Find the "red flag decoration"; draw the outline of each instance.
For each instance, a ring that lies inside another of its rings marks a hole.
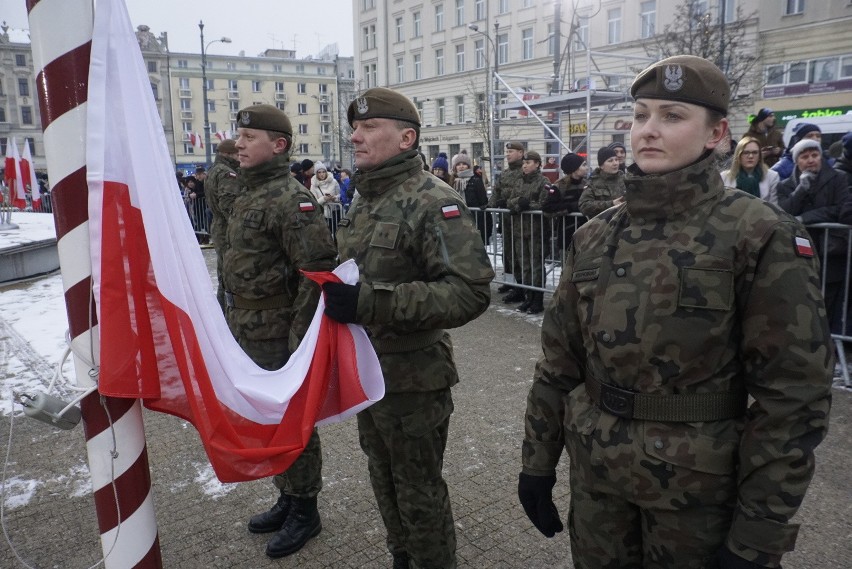
[[[200,133],[195,133],[194,145],[200,147],[202,150],[204,147],[203,139]]]
[[[219,480],[229,482],[262,478],[284,471],[302,452],[315,425],[343,420],[383,397],[384,385],[378,359],[364,330],[358,326],[339,324],[324,317],[322,299],[301,345],[282,369],[268,372],[255,365],[233,339],[215,297],[212,283],[178,192],[159,117],[150,97],[150,84],[129,16],[122,0],[99,0],[96,6],[89,81],[87,128],[87,161],[93,289],[96,300],[100,342],[99,392],[114,397],[144,398],[146,407],[185,418],[196,427]],[[357,282],[357,266],[347,262],[334,272],[346,282]],[[311,277],[317,280],[338,278],[330,273]]]
[[[4,178],[10,194],[9,198],[12,206],[22,210],[26,209],[26,204],[25,193],[22,179],[21,162],[18,151],[15,137],[13,137],[7,143],[7,150],[5,158],[4,171]]]
[[[31,195],[32,205],[34,210],[40,208],[40,190],[34,168],[33,159],[31,153],[29,142],[25,141],[23,155],[21,161],[22,182],[24,187],[29,186],[31,191]]]

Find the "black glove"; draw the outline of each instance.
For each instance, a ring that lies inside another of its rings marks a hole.
[[[766,567],[747,560],[733,553],[724,545],[717,553],[716,557],[719,569],[766,569]],[[778,569],[781,569],[780,564]]]
[[[530,209],[530,200],[526,197],[522,197],[518,199],[518,207],[520,211],[526,211]]]
[[[341,323],[354,323],[356,318],[357,305],[361,282],[355,285],[333,282],[326,282],[321,286],[325,296],[325,315]]]
[[[518,496],[526,514],[540,532],[549,538],[564,529],[556,507],[552,499],[552,490],[556,481],[556,476],[537,476],[520,473],[518,487]]]

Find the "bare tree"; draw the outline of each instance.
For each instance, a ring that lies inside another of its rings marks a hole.
[[[725,73],[731,87],[731,106],[736,107],[745,103],[764,84],[757,66],[761,58],[760,47],[757,41],[755,26],[756,12],[745,15],[738,4],[734,18],[722,13],[727,2],[719,2],[719,10],[707,10],[707,1],[685,0],[675,9],[673,21],[645,44],[647,55],[666,57],[677,55],[695,55],[713,62]]]

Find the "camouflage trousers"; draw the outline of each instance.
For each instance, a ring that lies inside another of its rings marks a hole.
[[[565,442],[570,458],[571,498],[568,523],[573,561],[577,569],[608,568],[631,569],[709,569],[717,566],[714,556],[724,542],[732,523],[737,493],[736,469],[731,466],[732,458],[721,456],[733,445],[714,440],[706,443],[711,447],[716,446],[719,454],[714,457],[678,456],[678,449],[689,448],[689,444],[672,435],[662,423],[622,419],[597,410],[591,414],[569,412],[565,433]]]
[[[287,470],[273,477],[273,482],[282,494],[300,498],[310,498],[316,496],[322,488],[322,457],[320,437],[315,427],[305,449]],[[256,364],[265,369],[270,370],[280,369],[290,357],[286,339],[280,339],[252,341],[243,339],[238,339],[240,345]]]
[[[449,418],[453,410],[451,391],[447,389],[431,392],[389,393],[380,401],[357,415],[360,444],[367,456],[371,484],[388,534],[387,543],[391,554],[408,552],[412,569],[454,569],[456,565],[456,540],[448,490],[442,475],[443,458],[448,436]]]
[[[516,232],[513,244],[513,272],[518,283],[538,287],[544,287],[543,268],[543,245],[540,231],[541,225],[537,224],[538,233],[534,233],[532,237],[520,235],[520,232]]]

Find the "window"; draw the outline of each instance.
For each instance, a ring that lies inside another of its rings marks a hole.
[[[436,109],[437,123],[438,125],[445,124],[445,98],[438,98],[436,101]]]
[[[3,123],[7,122],[6,118],[6,114],[5,107],[1,106],[0,107],[0,123]],[[5,155],[5,152],[2,153]]]
[[[641,1],[640,8],[640,37],[644,39],[649,38],[655,35],[656,5],[656,0]]]
[[[474,16],[475,20],[479,21],[480,20],[484,20],[486,16],[486,11],[485,0],[475,0],[474,5],[474,10],[475,14]]]
[[[444,17],[443,4],[437,4],[435,7],[435,31],[439,32],[444,30]]]
[[[725,10],[724,11],[724,23],[731,23],[735,21],[737,17],[736,8],[736,0],[722,0],[720,3],[721,9]],[[720,13],[720,18],[722,16]]]
[[[30,95],[28,79],[26,78],[18,78],[18,91],[20,96],[25,97]]]
[[[787,0],[786,4],[786,8],[785,15],[800,14],[804,12],[804,0]]]
[[[378,64],[374,63],[364,65],[364,78],[366,82],[366,87],[370,88],[378,86],[377,81],[377,65]]]
[[[405,81],[404,70],[404,58],[397,58],[396,61],[397,79],[397,83],[402,83]]]
[[[208,99],[207,102],[207,108],[208,112],[215,112],[216,108],[216,104],[215,106],[216,101],[213,99]]]
[[[147,61],[147,71],[150,73],[156,73],[157,71],[157,62],[155,61]]]
[[[248,64],[250,72],[251,71],[259,71],[259,64],[255,63],[250,63]]]
[[[208,90],[214,90],[214,80],[212,79],[207,79],[206,81],[207,85],[206,86]]]
[[[577,28],[574,43],[574,49],[584,51],[588,49],[589,45],[589,22],[588,18],[582,17],[579,20],[579,24]]]
[[[184,154],[194,154],[194,147],[192,143],[186,142],[184,144]]]
[[[328,103],[320,103],[319,108],[321,114],[328,114],[329,112],[329,108],[330,108]]]
[[[621,43],[621,8],[615,8],[608,11],[607,43],[612,44]]]
[[[159,100],[158,86],[156,84],[152,83],[151,82],[152,93],[154,97],[155,100]]]
[[[508,63],[509,59],[509,44],[508,33],[506,33],[497,35],[497,58],[499,64],[504,64]]]
[[[522,8],[528,8],[533,6],[533,0],[522,0]]]
[[[484,40],[475,40],[474,45],[474,51],[475,69],[481,69],[485,67],[485,63]]]
[[[21,67],[26,67],[26,55],[24,54],[15,54],[15,62],[16,66]]]
[[[400,42],[404,41],[404,32],[403,17],[395,17],[396,38],[396,42]]]
[[[226,62],[226,69],[230,71],[234,71],[236,68],[236,66],[234,62]]]
[[[464,0],[455,0],[455,15],[456,13],[455,22],[455,26],[462,26],[465,24],[464,9]]]
[[[230,112],[235,112],[239,111],[240,107],[240,102],[237,100],[230,100],[229,103],[229,108]]]
[[[277,93],[281,93],[285,91],[285,86],[284,82],[282,82],[278,81],[274,83],[275,92]]]
[[[253,80],[252,83],[252,92],[256,93],[261,91],[262,82],[261,81]]]
[[[282,73],[283,71],[283,66],[280,64],[274,64],[273,67],[273,71],[277,73]]]
[[[414,68],[414,79],[422,79],[422,59],[421,54],[416,54],[413,56]]]
[[[554,23],[547,23],[547,56],[553,56],[556,50],[555,43],[556,39],[555,34],[556,29]]]
[[[417,110],[418,114],[419,119],[420,117],[421,123],[423,120],[423,102],[421,101],[415,101],[415,106]]]
[[[229,79],[228,82],[228,90],[234,92],[238,91],[238,81],[234,79]]]
[[[179,59],[177,62],[177,67],[183,69],[188,68],[188,61],[184,59]]]
[[[322,83],[318,84],[318,89],[319,93],[324,94],[328,93],[328,84]]]
[[[27,125],[33,125],[33,120],[32,107],[30,106],[21,106],[21,114],[22,124]]]
[[[212,121],[209,124],[211,133],[212,132],[218,132],[217,123]]]
[[[464,96],[456,96],[455,100],[456,112],[456,123],[463,123],[465,119],[465,100]]]
[[[297,64],[296,67],[296,73],[303,74],[304,74],[305,70],[304,68],[304,64]]]
[[[456,72],[463,72],[465,69],[465,48],[464,44],[459,44],[455,46],[455,52]]]
[[[498,0],[498,14],[505,14],[509,12],[509,0]]]
[[[523,30],[522,31],[522,60],[528,60],[533,59],[534,48],[533,39],[533,28],[528,28]]]
[[[280,110],[285,111],[286,109],[286,102],[282,101],[277,101],[276,104],[276,108]]]
[[[369,10],[374,8],[375,6],[375,0],[363,0],[363,10]]]
[[[767,66],[766,73],[766,78],[765,80],[767,85],[783,85],[785,81],[784,75],[784,71],[785,67],[782,63],[777,65],[773,65]]]
[[[299,115],[306,115],[307,113],[307,104],[305,103],[299,103],[297,107],[297,111]]]
[[[850,55],[841,57],[840,64],[840,78],[846,79],[852,77],[852,55]]]
[[[191,100],[189,99],[181,99],[180,102],[180,106],[181,110],[191,110]]]
[[[306,94],[306,83],[297,83],[297,93],[300,94]]]
[[[298,125],[298,133],[304,135],[308,134],[308,125],[303,123]]]
[[[363,38],[363,45],[365,50],[374,49],[376,46],[376,24],[370,24],[362,28]]]
[[[193,125],[192,121],[182,121],[182,132],[187,133],[193,132]]]
[[[317,75],[326,75],[326,68],[324,67],[318,67],[317,70]]]
[[[831,82],[836,80],[838,75],[838,70],[839,58],[825,58],[823,59],[817,59],[810,62],[809,79],[809,83],[818,83]]]
[[[305,155],[309,153],[309,144],[305,143],[300,143],[298,149],[299,147],[299,153],[301,154],[305,154]]]
[[[444,49],[435,49],[435,67],[436,75],[439,76],[444,75]]]
[[[477,99],[477,120],[484,120],[488,117],[488,112],[486,98],[484,93],[478,93],[476,97]]]
[[[422,33],[421,26],[421,13],[418,11],[413,13],[413,37],[421,37]]]
[[[790,64],[788,74],[788,82],[789,84],[806,82],[807,76],[807,62],[796,62]]]

